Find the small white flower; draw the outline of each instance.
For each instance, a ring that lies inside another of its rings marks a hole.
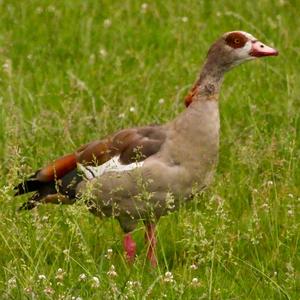
[[[41,7],[37,7],[36,9],[36,13],[39,14],[41,14],[43,12],[43,8]]]
[[[50,295],[54,294],[54,290],[50,287],[46,287],[44,290],[44,293],[48,295]]]
[[[132,281],[128,281],[127,284],[129,287],[133,287],[134,286],[134,282]]]
[[[44,221],[48,221],[49,217],[50,216],[44,215],[42,218],[43,223]]]
[[[4,73],[5,73],[10,77],[12,74],[12,63],[11,59],[6,59],[3,65],[2,65]]]
[[[51,5],[50,4],[47,8],[47,11],[53,13],[57,12],[56,11],[56,10],[55,6]]]
[[[194,286],[198,286],[199,284],[199,282],[198,277],[197,279],[196,277],[192,279],[191,284]]]
[[[288,197],[293,198],[294,198],[294,195],[290,193],[289,192]]]
[[[287,212],[289,216],[293,216],[294,213],[293,210],[289,209],[291,210],[288,210]]]
[[[108,251],[107,252],[105,256],[108,260],[110,260],[113,254],[113,250],[110,248],[106,250]]]
[[[89,57],[89,64],[92,65],[95,63],[95,58],[96,60],[95,54],[91,54]]]
[[[141,11],[142,13],[146,13],[148,9],[148,4],[147,3],[143,3],[141,6]]]
[[[46,276],[44,274],[40,274],[39,276],[38,274],[38,279],[41,281],[46,280]]]
[[[55,278],[58,280],[62,281],[64,278],[65,273],[62,268],[59,268],[57,271]]]
[[[92,288],[98,288],[100,285],[100,281],[98,277],[94,276],[93,278],[92,276]]]
[[[267,185],[270,186],[272,186],[274,184],[273,181],[269,180],[268,182],[267,180]]]
[[[13,277],[9,279],[8,282],[8,287],[11,288],[15,288],[16,286],[16,279],[17,278]]]
[[[291,262],[287,262],[289,263],[286,263],[286,267],[288,272],[291,273],[295,272],[294,271],[294,268]]]
[[[124,118],[125,117],[125,113],[120,113],[118,116],[118,118]]]
[[[26,287],[25,286],[24,291],[26,294],[31,294],[33,290],[32,291],[32,287]]]
[[[64,249],[63,252],[64,255],[69,255],[69,249]]]
[[[132,112],[132,113],[136,111],[135,107],[130,107],[129,111]]]
[[[187,16],[183,16],[181,19],[183,23],[187,23],[189,19],[188,18]]]
[[[190,267],[190,269],[195,270],[199,269],[197,268],[199,267],[195,264],[192,264]]]
[[[103,25],[105,28],[109,28],[111,26],[112,22],[110,19],[105,19],[103,23]]]
[[[111,265],[110,269],[107,273],[108,276],[112,277],[116,277],[117,276],[117,272],[115,270],[115,266],[113,265]]]
[[[100,56],[104,57],[102,58],[107,57],[108,53],[107,52],[104,48],[101,48],[99,51]]]
[[[266,211],[270,210],[269,209],[269,205],[267,203],[263,203],[261,207]]]
[[[158,103],[161,105],[165,103],[165,100],[162,98],[158,100]]]
[[[174,282],[173,274],[172,273],[168,271],[168,272],[165,273],[163,281],[166,282],[170,283]]]
[[[87,278],[86,274],[83,273],[79,275],[79,281],[85,281]]]

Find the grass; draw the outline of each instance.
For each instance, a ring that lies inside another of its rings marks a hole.
[[[221,1],[150,1],[146,7],[141,1],[33,0],[5,0],[0,3],[0,159],[1,163],[0,180],[0,299],[300,299],[300,255],[299,251],[300,217],[300,170],[299,166],[300,146],[300,86],[299,82],[300,56],[300,24],[298,13],[300,6],[297,1]],[[196,197],[191,205],[161,219],[158,226],[158,251],[159,267],[154,270],[146,263],[142,223],[134,234],[139,250],[137,262],[132,266],[127,265],[122,255],[122,231],[113,219],[100,220],[89,213],[83,205],[63,206],[44,206],[30,212],[18,213],[17,209],[25,198],[12,198],[12,187],[40,166],[88,141],[99,138],[120,128],[170,120],[184,109],[183,98],[194,80],[209,46],[221,33],[235,29],[245,30],[280,50],[280,56],[249,63],[238,68],[226,76],[220,101],[221,111],[221,142],[220,159],[214,183],[204,194]]]

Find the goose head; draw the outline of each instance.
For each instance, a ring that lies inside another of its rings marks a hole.
[[[247,61],[262,57],[271,56],[277,56],[278,52],[277,50],[268,46],[260,41],[250,34],[246,32],[242,31],[234,31],[230,32],[227,32],[212,45],[208,53],[208,59],[212,62],[217,63],[218,65],[226,70],[228,70],[235,66]]]

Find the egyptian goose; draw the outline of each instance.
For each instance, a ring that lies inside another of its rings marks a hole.
[[[147,256],[153,266],[157,264],[155,253],[156,240],[155,235],[155,223],[163,215],[178,208],[180,200],[187,200],[191,198],[193,186],[202,189],[210,183],[218,159],[219,141],[219,131],[220,127],[218,97],[225,72],[246,61],[265,56],[275,56],[279,53],[274,49],[265,45],[248,33],[240,31],[227,32],[215,42],[210,48],[204,65],[198,79],[185,100],[187,108],[173,120],[164,125],[125,129],[112,134],[101,140],[94,141],[83,146],[73,153],[58,159],[47,166],[39,170],[27,180],[15,187],[15,196],[34,192],[30,199],[20,208],[30,210],[40,203],[57,203],[70,204],[80,197],[84,199],[90,211],[99,217],[112,216],[118,220],[125,234],[123,243],[128,261],[133,261],[136,253],[136,245],[130,233],[134,230],[139,220],[143,220],[146,226],[146,232],[145,236],[148,243]]]

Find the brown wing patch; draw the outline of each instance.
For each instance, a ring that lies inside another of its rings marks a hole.
[[[79,148],[75,153],[67,155],[55,161],[37,172],[36,177],[40,182],[48,182],[62,177],[77,167],[77,163],[90,166],[95,166],[100,165],[111,159],[114,156],[120,156],[121,163],[126,164],[142,160],[156,153],[160,148],[165,139],[165,135],[160,126],[147,126],[149,127],[136,128],[118,131],[115,135],[110,136],[103,140],[94,141]]]
[[[113,142],[113,147],[118,148],[120,156],[121,163],[126,164],[143,160],[159,151],[160,148],[165,139],[165,135],[160,126],[149,126],[144,128],[133,129],[128,133],[121,131],[115,138]]]
[[[53,180],[56,178],[61,178],[62,176],[76,168],[76,162],[77,164],[76,155],[74,154],[70,154],[58,159],[52,163],[47,166],[43,168],[37,173],[36,177],[39,181],[44,182],[48,182]]]
[[[239,32],[233,32],[229,34],[228,34],[226,38],[225,39],[226,44],[231,47],[237,49],[235,48],[240,48],[244,47],[244,46],[248,40],[248,38],[243,34]]]
[[[101,141],[102,140],[92,142],[87,145],[82,151],[77,151],[77,157],[78,157],[77,161],[85,165],[93,165],[95,166],[100,165],[104,163],[110,159],[111,157],[115,155],[117,151],[110,148],[111,141],[110,139],[106,139]]]

